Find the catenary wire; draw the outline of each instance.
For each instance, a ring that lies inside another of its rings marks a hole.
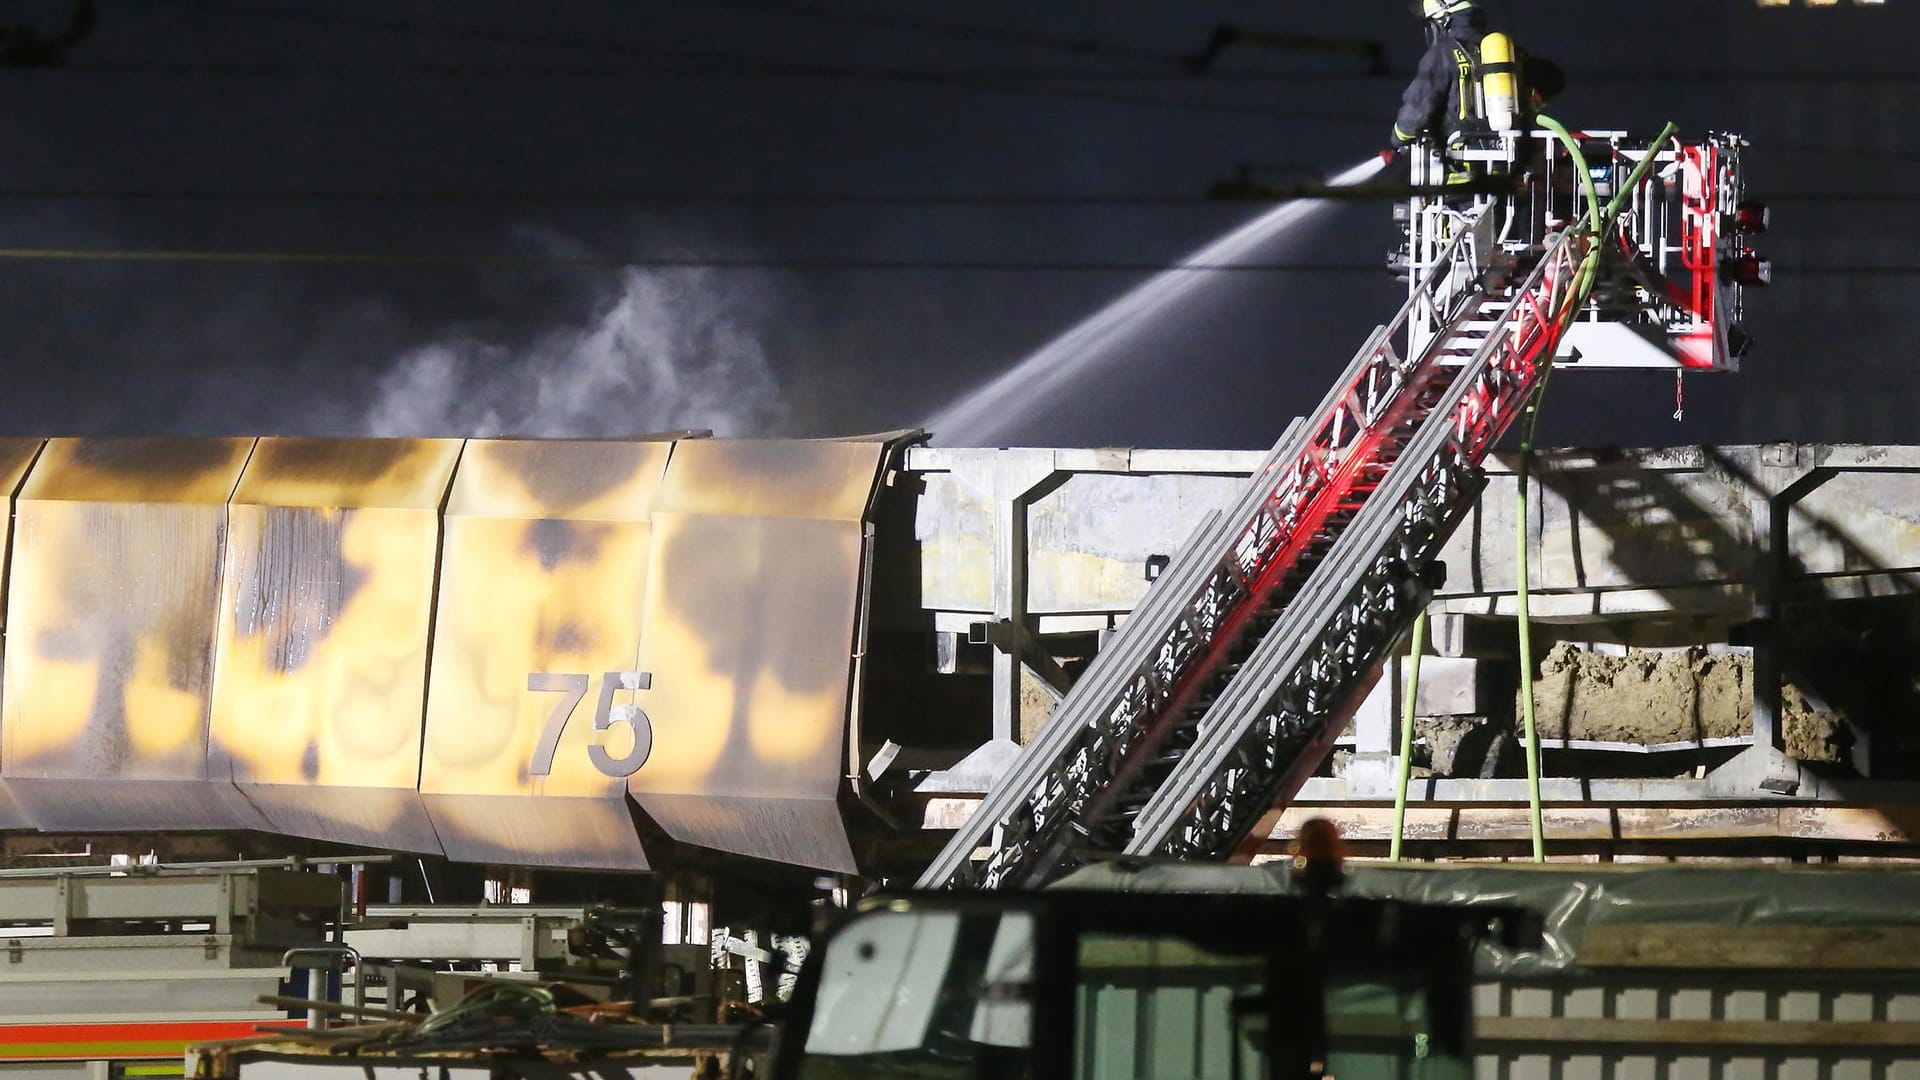
[[[701,6],[734,8],[818,19],[883,30],[903,31],[946,39],[1022,47],[1081,56],[1106,56],[1157,63],[1180,63],[1184,57],[1164,51],[1109,43],[1096,38],[1056,34],[903,14],[835,7],[805,0],[700,0]]]
[[[1016,93],[1039,93],[1053,83],[1175,83],[1193,86],[1217,85],[1286,87],[1309,83],[1390,82],[1412,77],[1411,70],[1392,68],[1379,72],[1264,68],[1214,70],[1201,75],[1175,71],[1083,67],[882,65],[790,61],[728,53],[697,53],[638,46],[622,47],[682,59],[677,63],[636,63],[592,65],[451,62],[177,61],[77,59],[39,73],[272,78],[315,77],[394,77],[502,79],[584,79],[650,77],[739,79],[836,78],[923,82]],[[1726,71],[1676,73],[1597,71],[1573,75],[1581,83],[1642,83],[1658,77],[1668,82],[1769,85],[1920,84],[1920,73],[1888,71],[1863,73]],[[1002,87],[990,85],[996,79],[1022,84]]]
[[[1102,207],[1182,208],[1224,210],[1240,205],[1261,205],[1309,198],[1345,201],[1395,200],[1409,196],[1408,188],[1377,185],[1328,186],[1304,184],[1293,187],[1275,186],[1274,193],[1221,198],[1175,193],[927,192],[750,192],[521,189],[375,189],[20,186],[0,186],[0,201],[113,201],[270,203],[277,202],[348,203],[360,202],[480,204],[493,203],[646,206],[728,206],[926,208],[960,209]]]
[[[28,247],[0,247],[0,261],[228,265],[287,264],[291,265],[424,267],[465,265],[509,267],[577,266],[738,270],[805,270],[1055,273],[1155,273],[1171,271],[1201,273],[1369,273],[1385,275],[1384,265],[1346,262],[1208,263],[1113,261],[897,258],[670,256],[628,255],[520,255],[491,253],[306,251],[261,249],[242,250]],[[1776,274],[1808,275],[1920,275],[1920,264],[1854,265],[1776,267]]]
[[[605,189],[382,189],[159,187],[96,187],[41,185],[0,186],[0,201],[251,203],[544,204],[561,205],[872,208],[943,208],[962,209],[1110,207],[1228,209],[1235,205],[1260,205],[1309,198],[1349,201],[1394,200],[1410,194],[1403,187],[1363,184],[1339,187],[1274,185],[1272,194],[1252,194],[1221,198],[1198,194],[1138,192],[981,192],[625,191]],[[1920,192],[1807,191],[1765,192],[1767,204],[1920,204]]]
[[[570,266],[739,270],[1084,273],[1232,272],[1325,273],[1386,273],[1384,266],[1354,263],[1173,263],[1149,261],[1112,261],[901,258],[668,256],[606,254],[532,255],[444,252],[389,252],[22,247],[0,248],[0,261],[35,262],[239,265],[391,266],[396,267],[466,266],[525,267]]]
[[[1005,83],[973,74],[959,74],[918,66],[874,66],[804,62],[714,50],[673,48],[599,41],[565,35],[509,31],[413,19],[392,19],[324,11],[296,10],[221,0],[145,0],[151,5],[319,25],[328,25],[525,47],[531,45],[628,58],[642,56],[718,66],[711,73],[776,74],[955,88],[994,94],[1096,101],[1131,106],[1376,127],[1379,118],[1315,110],[1286,109],[1257,104],[1185,97],[1124,93],[1033,83]],[[239,65],[213,65],[208,70],[238,71]],[[205,66],[186,63],[183,69]]]

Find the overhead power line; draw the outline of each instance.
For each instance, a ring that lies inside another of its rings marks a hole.
[[[1218,86],[1296,87],[1305,84],[1393,81],[1411,77],[1411,71],[1389,68],[1378,72],[1263,68],[1215,71],[1200,75],[1168,69],[990,65],[885,65],[775,61],[738,54],[708,54],[676,63],[630,63],[601,65],[380,62],[125,61],[80,59],[55,70],[67,73],[190,77],[285,78],[602,79],[614,78],[773,79],[859,79],[920,82],[1013,93],[1077,84],[1176,84],[1193,87]],[[1671,83],[1798,85],[1920,85],[1920,72],[1844,72],[1700,71],[1668,76],[1661,72],[1608,70],[1580,74],[1581,83],[1641,83],[1655,79]],[[736,58],[725,66],[713,66],[716,55]],[[994,87],[995,82],[1021,84]]]
[[[703,6],[752,10],[803,17],[877,29],[903,31],[942,38],[1035,49],[1081,56],[1104,56],[1158,63],[1179,64],[1182,57],[1162,50],[1112,44],[1093,37],[1079,37],[911,15],[843,8],[800,0],[703,0]]]
[[[997,65],[886,65],[815,62],[766,61],[743,56],[738,62],[716,67],[710,58],[684,59],[678,62],[583,65],[510,63],[330,62],[96,60],[67,66],[64,71],[86,74],[276,78],[321,77],[379,77],[471,79],[625,78],[776,79],[863,79],[931,81],[967,86],[977,83],[1076,84],[1175,82],[1192,86],[1212,82],[1289,84],[1327,79],[1328,75],[1263,70],[1233,72],[1201,78],[1174,72],[1088,68]]]
[[[998,208],[1043,207],[1222,207],[1223,203],[1197,195],[1112,193],[1057,194],[1033,193],[968,194],[753,192],[642,192],[518,189],[484,190],[136,188],[0,187],[0,201],[130,201],[235,203],[262,202],[450,204],[532,204],[646,206],[712,206]]]
[[[431,267],[463,266],[536,268],[569,266],[652,269],[1058,273],[1156,273],[1166,271],[1201,273],[1387,273],[1382,265],[1348,263],[1184,263],[1111,261],[974,259],[802,257],[691,257],[605,254],[525,255],[478,253],[364,252],[307,251],[13,247],[0,249],[0,261],[201,265],[267,265]]]
[[[962,77],[1017,75],[1051,78],[1193,78],[1209,66],[1204,61],[1230,41],[1259,47],[1364,56],[1373,61],[1363,74],[1372,78],[1386,73],[1380,44],[1376,41],[1266,32],[1226,25],[1211,28],[1212,39],[1192,52],[1111,44],[1097,39],[886,12],[841,8],[805,0],[706,0],[702,7],[731,7],[955,39],[1031,48],[1083,57],[1109,57],[1141,65],[1102,69],[1079,66],[1049,69],[950,69],[944,73]],[[148,0],[152,3],[261,17],[519,44],[541,44],[611,55],[637,52],[694,54],[690,51],[596,41],[571,36],[495,30],[460,24],[299,11],[223,0]],[[781,59],[708,51],[699,56],[784,65]],[[1278,79],[1288,73],[1269,72]]]
[[[992,209],[1053,208],[1180,208],[1222,210],[1238,205],[1283,202],[1306,198],[1346,201],[1391,201],[1411,197],[1416,189],[1390,184],[1362,184],[1343,186],[1303,183],[1262,186],[1256,191],[1224,198],[1200,193],[1096,192],[961,192],[647,191],[536,189],[394,189],[0,186],[0,201],[244,203],[359,203],[479,205],[495,204],[648,207],[739,207]],[[1920,203],[1920,192],[1809,191],[1765,192],[1768,204],[1897,205]]]
[[[537,268],[566,266],[651,269],[1049,273],[1232,273],[1387,274],[1383,264],[1344,262],[1236,263],[1192,263],[1188,262],[898,258],[677,256],[566,254],[526,255],[444,252],[385,252],[19,247],[0,248],[0,261],[26,262],[203,265],[272,265],[424,267],[476,266]],[[1776,275],[1920,275],[1920,265],[1847,265],[1776,267]]]
[[[1138,107],[1375,127],[1379,118],[1315,110],[1302,110],[1207,98],[1112,92],[1041,81],[1003,81],[1000,77],[912,65],[881,66],[800,61],[715,50],[686,49],[612,42],[545,33],[509,31],[414,19],[394,19],[309,10],[295,10],[221,0],[147,0],[148,4],[273,20],[436,37],[518,47],[539,46],[604,56],[667,59],[708,66],[703,75],[773,75],[867,81],[949,88],[994,94],[1092,101]],[[182,65],[176,70],[183,75],[200,66],[208,73],[239,73],[246,65]]]
[[[1365,75],[1375,77],[1388,73],[1384,44],[1376,39],[1348,38],[1271,31],[1231,24],[1218,24],[1198,51],[1185,52],[1116,45],[1089,38],[883,12],[850,9],[804,0],[708,0],[708,6],[741,8],[777,14],[799,16],[876,29],[903,31],[949,39],[1068,53],[1079,57],[1100,56],[1145,63],[1148,67],[1103,73],[1115,77],[1162,78],[1172,75],[1192,77],[1211,70],[1220,56],[1229,50],[1268,49],[1356,57],[1366,61]]]
[[[0,187],[0,201],[123,201],[237,203],[260,202],[451,204],[531,204],[644,206],[953,208],[957,209],[1115,207],[1229,209],[1233,206],[1310,199],[1346,201],[1393,201],[1421,194],[1451,193],[1460,189],[1440,187],[1418,188],[1392,184],[1331,185],[1305,182],[1262,186],[1226,197],[1181,193],[911,192],[757,192],[500,189],[495,190],[178,188]]]

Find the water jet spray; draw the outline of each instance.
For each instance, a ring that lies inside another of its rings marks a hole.
[[[1278,235],[1314,217],[1330,204],[1324,199],[1300,199],[1283,204],[1247,222],[1146,281],[992,379],[922,422],[921,426],[932,432],[935,442],[945,445],[981,445],[990,443],[1055,401],[1061,392],[1081,383],[1118,357],[1117,346],[1131,339],[1148,323],[1167,314],[1218,278],[1203,269],[1243,261]],[[1330,179],[1330,186],[1354,186],[1372,178],[1386,166],[1378,158],[1371,157]]]

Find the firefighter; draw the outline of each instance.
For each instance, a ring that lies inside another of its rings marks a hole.
[[[1482,56],[1488,37],[1485,15],[1475,0],[1421,0],[1428,46],[1406,91],[1392,129],[1393,149],[1381,152],[1384,159],[1425,137],[1452,152],[1494,132],[1488,118],[1484,81],[1488,75],[1508,75],[1505,85],[1511,88],[1519,67],[1503,35],[1493,35],[1506,54],[1500,57]],[[1474,177],[1467,165],[1448,157],[1446,183],[1466,183]]]

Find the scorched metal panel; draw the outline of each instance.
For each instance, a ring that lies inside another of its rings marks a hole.
[[[230,776],[278,832],[332,841],[438,853],[439,844],[417,794],[440,513],[461,447],[461,440],[262,438],[231,501],[211,723],[214,771]]]
[[[446,515],[420,789],[447,855],[467,861],[640,870],[647,866],[626,801],[624,775],[595,762],[628,757],[634,750],[631,726],[611,720],[617,706],[630,706],[635,696],[618,675],[635,671],[640,650],[642,608],[648,587],[649,513],[674,444],[656,441],[621,442],[500,440],[471,442],[456,473]],[[595,730],[604,693],[608,730]]]
[[[45,830],[194,829],[259,828],[265,824],[228,781],[209,782],[206,756],[209,699],[228,498],[255,441],[250,439],[51,439],[31,470],[17,501],[7,620],[8,646],[0,695],[0,769],[12,795],[37,826]]]
[[[44,444],[43,440],[35,438],[0,439],[0,490],[5,496],[4,515],[0,515],[0,552],[10,551],[14,510],[14,499],[30,466]],[[4,780],[0,780],[0,829],[31,828],[31,821],[15,803],[5,787]],[[5,629],[5,609],[6,567],[0,565],[0,631]],[[0,633],[0,663],[4,658],[4,634]]]
[[[641,664],[651,682],[642,707],[651,733],[651,754],[628,782],[642,808],[675,839],[724,851],[835,870],[856,869],[835,800],[842,775],[856,624],[863,574],[864,518],[888,445],[885,441],[726,441],[680,444],[657,499]]]

